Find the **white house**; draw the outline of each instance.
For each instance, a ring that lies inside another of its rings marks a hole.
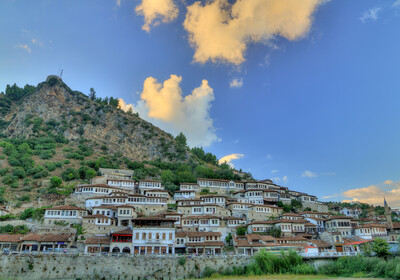
[[[140,180],[138,185],[139,191],[142,194],[144,194],[144,190],[149,189],[164,189],[160,181],[158,181],[150,179],[146,179],[144,180]]]
[[[44,216],[44,224],[49,225],[55,225],[58,223],[77,224],[82,222],[82,218],[88,215],[88,211],[79,207],[74,206],[62,205],[63,206],[58,206],[46,209]]]
[[[195,199],[196,193],[196,191],[194,190],[179,190],[181,191],[176,191],[174,194],[174,199],[175,201],[180,200],[191,199]]]
[[[354,209],[345,207],[341,209],[340,208],[339,212],[344,215],[348,217],[356,218],[360,217],[359,216],[362,212],[362,210],[358,208],[356,208]]]
[[[175,235],[174,220],[158,217],[142,217],[133,219],[132,239],[133,250],[134,254],[139,255],[147,255],[151,254],[158,255],[174,254],[175,252],[174,244],[175,240]]]
[[[133,180],[114,179],[107,179],[107,185],[109,185],[115,187],[119,187],[119,188],[131,191],[133,191],[135,187],[135,181]]]

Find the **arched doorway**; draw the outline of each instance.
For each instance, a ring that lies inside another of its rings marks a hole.
[[[114,253],[119,253],[120,251],[119,247],[114,247],[112,251]]]
[[[124,248],[123,248],[122,252],[124,253],[128,253],[129,255],[130,251],[130,248],[126,247]]]

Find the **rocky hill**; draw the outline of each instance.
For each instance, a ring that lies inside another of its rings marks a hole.
[[[94,176],[99,175],[99,168],[133,169],[133,179],[138,180],[149,178],[160,180],[167,190],[174,192],[182,182],[195,182],[198,177],[239,180],[244,179],[251,179],[251,174],[240,172],[231,168],[226,164],[219,165],[216,156],[196,147],[190,149],[186,144],[186,137],[182,134],[174,137],[140,118],[136,113],[123,111],[118,108],[118,98],[97,98],[93,95],[89,97],[78,91],[72,91],[58,76],[49,76],[46,81],[34,86],[27,85],[23,88],[7,85],[5,92],[0,94],[0,204],[6,204],[13,213],[19,213],[26,208],[62,204],[64,199],[73,191],[74,186],[81,183],[89,183]]]
[[[134,114],[128,114],[108,104],[92,101],[85,95],[76,91],[72,91],[58,76],[49,76],[46,81],[40,84],[20,100],[15,100],[7,111],[1,116],[3,120],[2,134],[7,137],[20,138],[29,138],[40,134],[37,123],[49,124],[53,133],[62,135],[68,140],[77,141],[83,138],[91,142],[95,151],[105,147],[114,152],[118,152],[129,158],[133,158],[137,160],[152,160],[158,158],[165,160],[176,152],[174,138],[170,135]]]

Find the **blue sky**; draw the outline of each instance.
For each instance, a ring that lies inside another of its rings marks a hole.
[[[150,20],[148,31],[142,29],[146,14],[151,19],[151,11],[160,7],[143,6],[152,0],[124,1],[34,1],[2,0],[0,6],[0,91],[8,84],[37,84],[51,74],[57,74],[60,68],[64,69],[63,80],[72,88],[88,94],[90,87],[94,87],[99,97],[112,96],[121,98],[143,117],[174,134],[184,130],[191,144],[202,145],[220,158],[237,153],[238,159],[230,161],[235,167],[251,172],[256,179],[272,178],[278,183],[297,190],[314,194],[323,200],[360,200],[372,203],[382,203],[384,194],[392,206],[400,207],[400,173],[398,160],[400,156],[400,75],[400,1],[336,0],[321,3],[317,0],[307,0],[311,3],[308,11],[303,3],[301,8],[312,15],[298,21],[294,27],[283,24],[280,30],[266,30],[282,18],[290,18],[299,8],[291,1],[284,7],[289,11],[275,19],[268,5],[277,0],[231,1],[233,10],[235,5],[251,5],[265,1],[264,14],[248,14],[255,21],[231,22],[230,29],[206,26],[215,18],[205,1],[199,6],[194,6],[193,1],[156,0],[170,5],[164,14],[158,10],[157,24]],[[230,39],[245,46],[245,50],[231,56],[225,52],[234,44],[225,44]],[[184,23],[189,11],[204,16],[204,20]],[[261,29],[262,39],[248,39]],[[224,47],[215,57],[215,48]],[[168,79],[170,86],[165,87],[161,84]],[[141,12],[134,9],[141,5],[145,8]],[[304,30],[293,30],[304,23]],[[236,79],[236,88],[230,85]]]

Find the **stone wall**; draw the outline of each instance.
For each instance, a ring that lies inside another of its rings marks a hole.
[[[180,256],[162,257],[152,257],[148,256],[132,257],[92,256],[47,255],[28,255],[24,256],[20,255],[0,255],[0,279],[20,279],[25,280],[48,279],[116,279],[120,280],[129,279],[133,280],[146,279],[161,279],[165,280],[180,279],[185,279],[200,276],[207,266],[213,269],[218,270],[247,265],[251,261],[251,257],[241,256],[195,257],[187,258],[184,264],[180,263]]]
[[[325,213],[329,212],[329,210],[328,206],[322,203],[318,202],[317,203],[313,202],[306,202],[302,201],[303,209],[308,207],[315,211],[320,212],[325,212]]]

